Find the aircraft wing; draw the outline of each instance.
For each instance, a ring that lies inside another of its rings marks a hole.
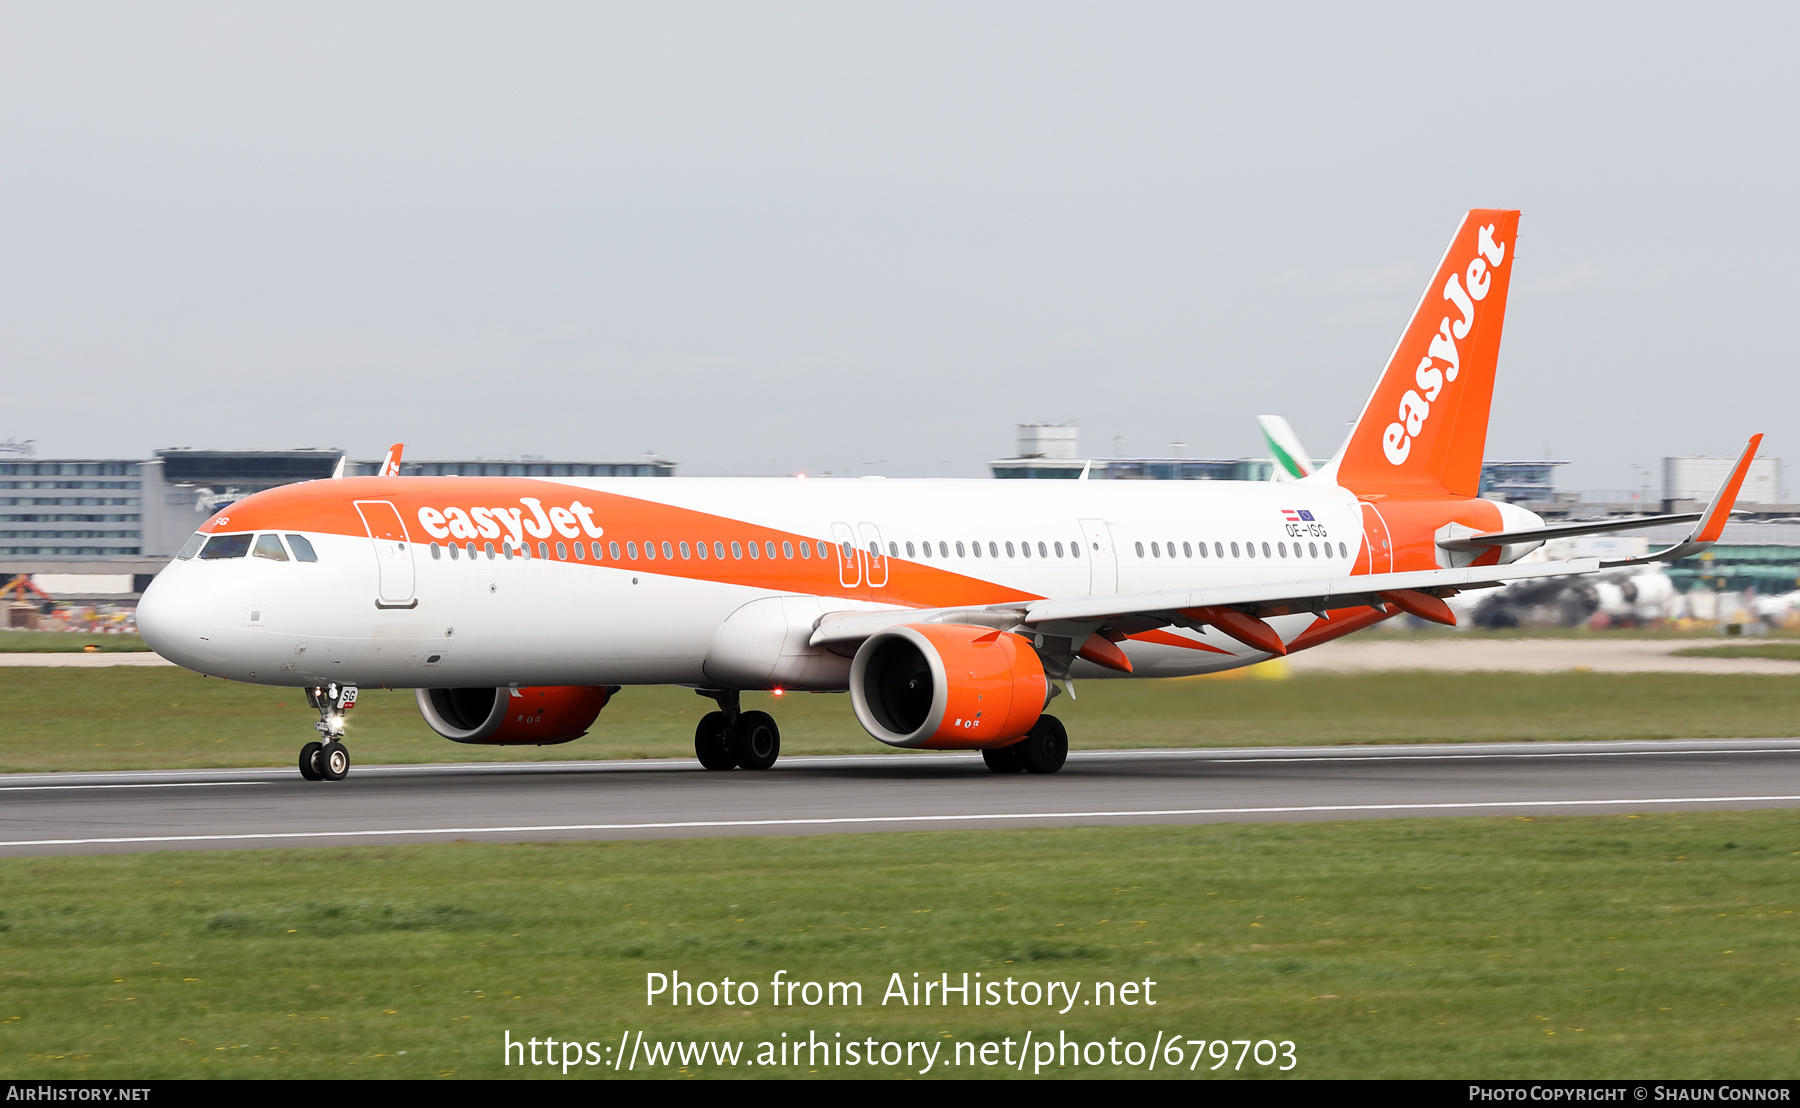
[[[1035,600],[976,607],[929,609],[890,609],[833,613],[823,616],[810,639],[811,645],[853,644],[890,627],[917,622],[962,622],[1087,635],[1106,627],[1129,633],[1172,625],[1193,627],[1212,624],[1232,635],[1223,622],[1235,622],[1227,612],[1254,619],[1264,616],[1392,603],[1407,607],[1406,593],[1421,593],[1432,597],[1469,588],[1489,587],[1520,579],[1592,572],[1602,566],[1596,558],[1578,560],[1328,577],[1153,592]]]
[[[1605,561],[1601,567],[1610,568],[1684,558],[1708,549],[1718,538],[1730,517],[1734,512],[1736,498],[1763,436],[1759,433],[1751,438],[1733,468],[1702,512],[1640,517],[1622,520],[1579,522],[1505,532],[1482,533],[1440,540],[1437,545],[1445,550],[1460,551],[1484,550],[1491,547],[1542,541],[1546,539],[1633,530],[1665,524],[1696,522],[1696,526],[1686,539],[1660,551],[1640,557]]]
[[[1634,517],[1599,521],[1582,521],[1509,531],[1472,534],[1457,538],[1439,540],[1437,545],[1443,549],[1457,551],[1481,551],[1493,547],[1543,541],[1556,538],[1582,536],[1636,530],[1658,526],[1694,522],[1705,518],[1706,512],[1697,512]],[[1731,514],[1750,514],[1744,511]]]

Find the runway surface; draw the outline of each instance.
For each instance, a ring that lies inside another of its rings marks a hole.
[[[792,757],[768,772],[708,772],[690,761],[358,766],[344,782],[305,783],[294,769],[7,775],[0,779],[0,854],[19,855],[456,841],[526,841],[1093,825],[1167,824],[1436,816],[1623,813],[1688,809],[1800,807],[1800,739],[1766,739],[1078,752],[1057,776],[992,775],[976,755]]]

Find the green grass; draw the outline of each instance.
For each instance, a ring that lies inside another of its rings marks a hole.
[[[1396,673],[1299,676],[1284,680],[1078,681],[1076,702],[1059,696],[1051,710],[1066,722],[1076,749],[1188,746],[1292,745],[1399,742],[1791,736],[1800,717],[1800,681],[1773,675]],[[263,766],[290,763],[317,717],[299,691],[225,682],[171,667],[52,668],[0,668],[0,771]],[[358,763],[690,757],[694,725],[712,703],[683,688],[631,687],[618,694],[587,737],[560,746],[493,748],[449,743],[425,727],[410,691],[368,690],[350,716],[348,742]],[[769,709],[781,724],[786,754],[887,752],[856,724],[846,695],[745,695],[745,706]]]
[[[1735,658],[1764,658],[1793,661],[1800,661],[1800,643],[1762,642],[1685,648],[1672,652],[1676,656]]]
[[[1800,826],[1790,811],[1538,819],[1448,819],[504,845],[457,845],[0,859],[0,1078],[502,1077],[501,1036],[615,1044],[628,1029],[658,1039],[780,1040],[780,1035],[951,1041],[1054,1036],[1151,1041],[1162,1031],[1188,1038],[1293,1040],[1302,1077],[1790,1077],[1800,1040]],[[1036,982],[1155,981],[1156,1008],[909,1008],[878,1003],[894,972]],[[645,1007],[646,973],[678,971],[687,979],[760,982],[757,1007]],[[778,969],[801,980],[861,982],[862,1007],[771,1008],[768,983]],[[805,1075],[808,1069],[707,1068],[704,1075]],[[1111,1066],[1060,1071],[1071,1076],[1130,1076]],[[674,1076],[677,1066],[639,1067],[634,1076]],[[821,1073],[891,1076],[900,1066]],[[936,1076],[985,1075],[964,1066]]]
[[[0,631],[0,653],[70,653],[85,652],[90,645],[100,652],[145,652],[150,650],[138,634],[8,630]]]

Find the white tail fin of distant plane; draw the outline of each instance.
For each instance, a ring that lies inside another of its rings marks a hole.
[[[1279,415],[1260,415],[1258,421],[1274,464],[1270,479],[1279,482],[1292,482],[1309,476],[1315,471],[1311,456],[1305,451],[1288,421]]]

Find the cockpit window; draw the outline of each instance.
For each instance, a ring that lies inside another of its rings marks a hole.
[[[184,560],[193,558],[207,539],[207,534],[197,532],[190,537],[177,554],[177,558]]]
[[[305,562],[314,562],[318,560],[313,547],[308,539],[300,535],[288,534],[286,538],[296,561]]]
[[[232,534],[228,535],[214,535],[207,540],[199,555],[200,560],[232,559],[244,557],[249,551],[254,536],[250,534]]]
[[[257,537],[253,551],[255,557],[279,561],[287,561],[288,557],[279,537],[273,534],[262,534]]]

